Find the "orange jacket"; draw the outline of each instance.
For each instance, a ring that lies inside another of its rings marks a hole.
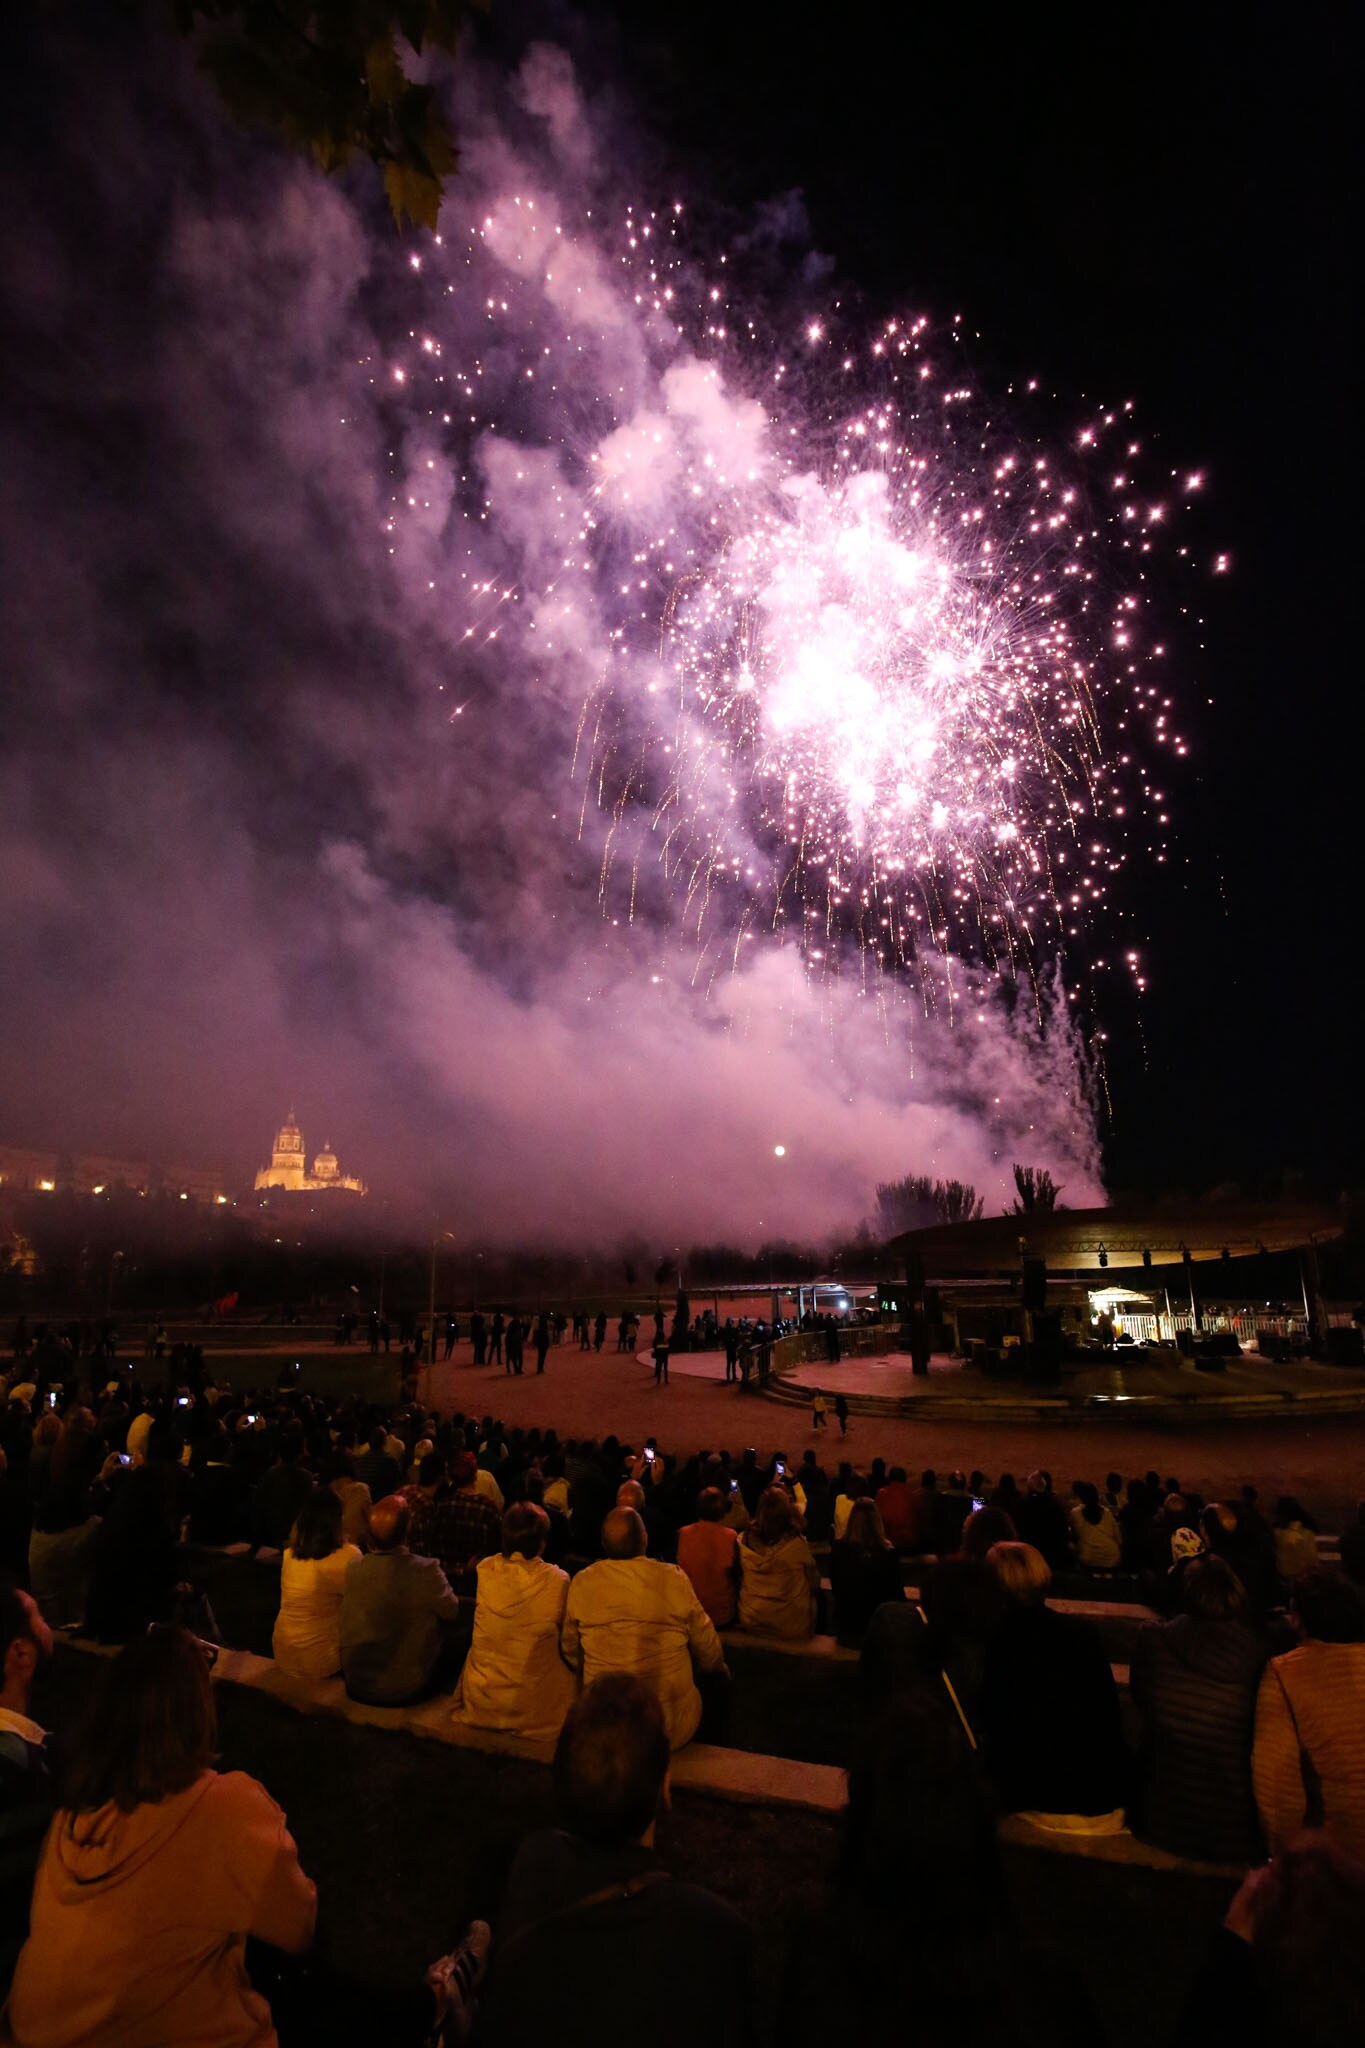
[[[58,1812],[48,1835],[35,1884],[29,1937],[20,1955],[0,2036],[22,2048],[160,2048],[276,2048],[269,2005],[250,1985],[242,1958],[248,1934],[295,1954],[311,1943],[316,1913],[316,1889],[303,1872],[283,1814],[253,1777],[209,1771],[182,1793],[124,1812],[110,1804],[91,1812]]]

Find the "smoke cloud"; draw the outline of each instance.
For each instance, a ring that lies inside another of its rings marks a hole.
[[[753,392],[686,343],[622,259],[624,166],[561,50],[535,45],[510,77],[467,65],[458,86],[463,158],[436,244],[398,242],[364,180],[351,191],[232,133],[173,45],[122,57],[47,26],[34,60],[71,116],[13,136],[2,176],[9,245],[0,380],[0,626],[9,671],[0,793],[0,920],[5,1046],[2,1139],[224,1163],[247,1182],[286,1107],[397,1206],[491,1241],[820,1237],[868,1214],[874,1182],[913,1171],[973,1181],[997,1207],[1016,1157],[1049,1167],[1077,1205],[1099,1188],[1094,1124],[1063,1002],[1042,1034],[1010,997],[949,963],[910,996],[870,976],[820,981],[760,927],[706,932],[661,859],[652,805],[599,806],[585,779],[580,720],[605,676],[619,680],[627,725],[651,681],[647,644],[623,651],[618,591],[641,535],[693,515],[683,500],[698,463],[740,487],[764,474],[770,427]],[[566,568],[587,519],[598,527],[592,570]]]

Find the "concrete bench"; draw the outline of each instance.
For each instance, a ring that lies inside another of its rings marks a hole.
[[[1003,1844],[1078,1857],[1095,1862],[1220,1879],[1237,1885],[1245,1875],[1245,1866],[1216,1863],[1178,1856],[1125,1831],[1106,1835],[1088,1835],[1037,1826],[1020,1815],[1008,1815],[999,1822],[998,1833]]]
[[[263,1693],[295,1711],[336,1716],[358,1725],[408,1733],[452,1747],[505,1756],[548,1766],[553,1747],[509,1733],[472,1727],[455,1714],[450,1696],[442,1694],[413,1706],[379,1708],[350,1699],[340,1678],[310,1684],[290,1677],[272,1660],[244,1651],[222,1649],[215,1666],[214,1681]],[[695,1742],[673,1755],[669,1774],[675,1789],[730,1802],[838,1816],[846,1802],[846,1781],[843,1769]],[[1077,1857],[1094,1862],[1216,1879],[1236,1884],[1244,1874],[1242,1867],[1182,1858],[1128,1833],[1092,1836],[1039,1827],[1014,1814],[999,1822],[1000,1842],[1009,1847]],[[64,1637],[73,1649],[100,1656],[115,1656],[116,1650],[81,1637]],[[768,1638],[748,1638],[750,1644],[774,1647]],[[1126,1669],[1115,1666],[1115,1675],[1126,1682]]]
[[[788,1639],[732,1628],[720,1631],[720,1641],[728,1653],[732,1646],[743,1652],[770,1652],[822,1662],[858,1663],[860,1650],[843,1645],[832,1635],[818,1633],[804,1638]],[[1111,1661],[1111,1671],[1119,1691],[1126,1694],[1129,1686],[1130,1668],[1129,1662]]]
[[[246,1651],[222,1648],[214,1668],[215,1682],[244,1687],[263,1693],[296,1711],[334,1716],[355,1724],[408,1733],[452,1747],[498,1754],[548,1766],[554,1746],[505,1732],[474,1727],[460,1718],[446,1693],[410,1706],[376,1707],[350,1698],[340,1677],[313,1683],[290,1677],[274,1660]],[[728,1801],[837,1814],[845,1803],[845,1774],[840,1768],[694,1742],[673,1755],[669,1773],[675,1788]],[[66,1637],[72,1648],[96,1655],[113,1656],[117,1650],[80,1637]]]

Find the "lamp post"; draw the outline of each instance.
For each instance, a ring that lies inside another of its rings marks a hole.
[[[428,1354],[427,1361],[428,1375],[427,1394],[429,1402],[431,1393],[430,1374],[436,1360],[436,1275],[437,1257],[440,1244],[446,1240],[454,1241],[454,1232],[438,1230],[432,1237],[430,1255],[428,1337]]]

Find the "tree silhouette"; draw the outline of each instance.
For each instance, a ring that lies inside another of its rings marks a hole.
[[[901,1180],[878,1184],[876,1189],[877,1223],[881,1237],[890,1237],[938,1223],[950,1224],[978,1220],[984,1212],[984,1198],[977,1195],[974,1187],[956,1180],[934,1180],[926,1175],[910,1175]]]
[[[1053,1211],[1057,1206],[1057,1199],[1061,1190],[1055,1183],[1050,1170],[1014,1163],[1012,1170],[1018,1197],[1006,1213],[1021,1214]]]
[[[225,108],[241,126],[271,130],[330,174],[366,156],[379,168],[395,223],[436,227],[445,180],[455,169],[459,153],[434,87],[408,78],[399,46],[418,54],[433,47],[452,54],[472,6],[486,6],[486,0],[173,0],[180,32],[193,40],[200,67],[213,79]]]

